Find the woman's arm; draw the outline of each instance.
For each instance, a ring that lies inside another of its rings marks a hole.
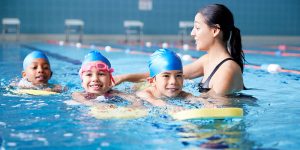
[[[203,76],[204,74],[204,65],[206,61],[207,57],[207,55],[205,55],[201,57],[195,61],[190,64],[184,66],[183,69],[184,78],[187,79],[193,79],[197,77]]]
[[[114,89],[112,94],[120,97],[126,100],[131,102],[133,104],[129,107],[143,107],[142,101],[137,97],[134,95],[125,93],[115,90]]]
[[[135,74],[130,74],[118,75],[114,76],[115,84],[115,86],[123,82],[141,82],[146,80],[147,78],[148,76],[149,78],[149,73],[137,73]]]

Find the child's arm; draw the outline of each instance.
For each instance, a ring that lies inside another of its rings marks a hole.
[[[32,82],[31,84],[28,80],[27,82],[27,79],[22,78],[20,81],[11,83],[11,85],[22,89],[34,89],[35,88],[32,84]]]
[[[167,103],[164,101],[160,99],[156,99],[153,95],[149,89],[147,89],[140,91],[136,92],[136,95],[142,99],[149,102],[150,103],[155,106],[161,107],[163,106],[167,106]]]
[[[67,88],[60,85],[52,85],[54,86],[50,88],[50,87],[43,90],[50,91],[60,93],[61,93],[67,90]]]
[[[67,90],[67,88],[60,85],[48,84],[44,86],[46,87],[41,88],[41,89],[36,86],[32,85],[32,83],[31,83],[25,79],[23,78],[18,82],[14,81],[8,86],[13,87],[17,87],[23,89],[38,89],[48,91],[60,93]]]
[[[125,93],[115,90],[114,90],[112,94],[120,97],[131,102],[132,102],[131,108],[132,107],[143,107],[143,105],[141,101],[140,102],[139,98],[134,95],[129,94]]]
[[[72,99],[76,101],[86,105],[89,106],[93,106],[94,104],[95,103],[91,100],[94,98],[95,99],[96,97],[88,97],[88,95],[84,93],[79,92],[75,92],[73,93],[72,94]]]
[[[148,87],[147,89],[140,91],[139,91],[135,94],[142,99],[149,102],[150,103],[154,106],[161,107],[166,107],[169,112],[170,113],[174,113],[185,109],[182,107],[170,104],[169,104],[163,100],[162,99],[158,99],[152,94],[150,89]]]
[[[18,86],[18,82],[14,81],[13,81],[7,86],[10,87],[17,87]]]
[[[88,106],[94,106],[102,108],[116,108],[116,106],[112,104],[104,104],[93,101],[98,97],[93,94],[88,94],[79,92],[75,92],[73,93],[72,94],[72,99],[78,102]]]
[[[115,86],[123,82],[140,82],[145,81],[148,76],[149,78],[149,73],[138,73],[134,74],[130,74],[118,75],[114,76],[115,84]]]

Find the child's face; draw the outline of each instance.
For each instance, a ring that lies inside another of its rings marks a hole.
[[[183,75],[182,71],[176,70],[172,71],[169,71],[163,72],[155,76],[155,77],[152,84],[157,90],[158,91],[160,96],[173,97],[175,97],[182,92],[183,82]]]
[[[51,74],[52,74],[49,63],[44,59],[40,58],[36,59],[34,59],[30,65],[28,65],[26,69],[22,73],[23,78],[25,78],[34,85],[47,84],[49,79],[51,78]]]
[[[82,86],[85,90],[86,92],[91,93],[97,94],[101,95],[106,93],[106,92],[110,90],[111,86],[111,80],[110,73],[106,71],[102,71],[94,67],[90,70],[86,71],[82,73]]]

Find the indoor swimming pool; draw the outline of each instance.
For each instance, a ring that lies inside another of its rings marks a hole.
[[[258,66],[276,64],[287,70],[300,70],[300,60],[298,56],[285,56],[277,54],[277,48],[267,47],[247,47],[246,49],[252,52],[256,50],[274,52],[274,55],[255,53],[246,53],[247,66],[244,72],[244,83],[249,90],[243,90],[239,96],[231,98],[233,106],[243,108],[245,116],[241,119],[176,121],[166,114],[155,109],[151,109],[150,113],[145,117],[134,119],[110,119],[100,120],[88,115],[88,106],[74,105],[70,102],[72,92],[82,90],[81,83],[78,73],[83,56],[92,50],[101,48],[101,53],[107,57],[115,70],[114,75],[127,73],[146,72],[149,55],[157,47],[125,46],[120,44],[92,43],[80,46],[63,44],[58,42],[46,42],[8,43],[0,43],[0,77],[1,82],[0,97],[0,149],[124,149],[196,149],[200,148],[215,149],[298,149],[300,144],[300,123],[299,112],[300,101],[298,92],[300,88],[300,74],[288,72],[271,73]],[[7,87],[9,83],[21,77],[22,63],[25,56],[33,50],[41,50],[48,55],[53,73],[50,82],[66,86],[69,90],[60,94],[46,96],[18,95],[9,91]],[[200,79],[184,82],[184,90],[199,96],[196,86]],[[123,83],[115,88],[132,94],[131,83]],[[173,48],[179,53],[188,54],[194,57],[199,57],[204,52],[188,51],[183,51]],[[300,54],[300,50],[287,48],[286,52]],[[189,63],[193,60],[184,60],[184,65]],[[108,45],[112,47],[104,47]]]

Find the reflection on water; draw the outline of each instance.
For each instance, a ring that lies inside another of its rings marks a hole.
[[[251,95],[249,95],[241,93],[236,93],[236,94],[228,96],[220,96],[212,95],[214,96],[202,94],[200,97],[201,97],[207,101],[208,101],[213,104],[217,107],[219,108],[230,107],[236,107],[243,108],[243,106],[257,106],[257,101],[258,99]]]
[[[247,138],[247,133],[245,130],[245,126],[242,120],[200,120],[196,121],[191,121],[181,127],[182,129],[178,134],[182,143],[187,146],[194,146],[202,148],[213,149],[250,149],[254,146],[254,142]]]

